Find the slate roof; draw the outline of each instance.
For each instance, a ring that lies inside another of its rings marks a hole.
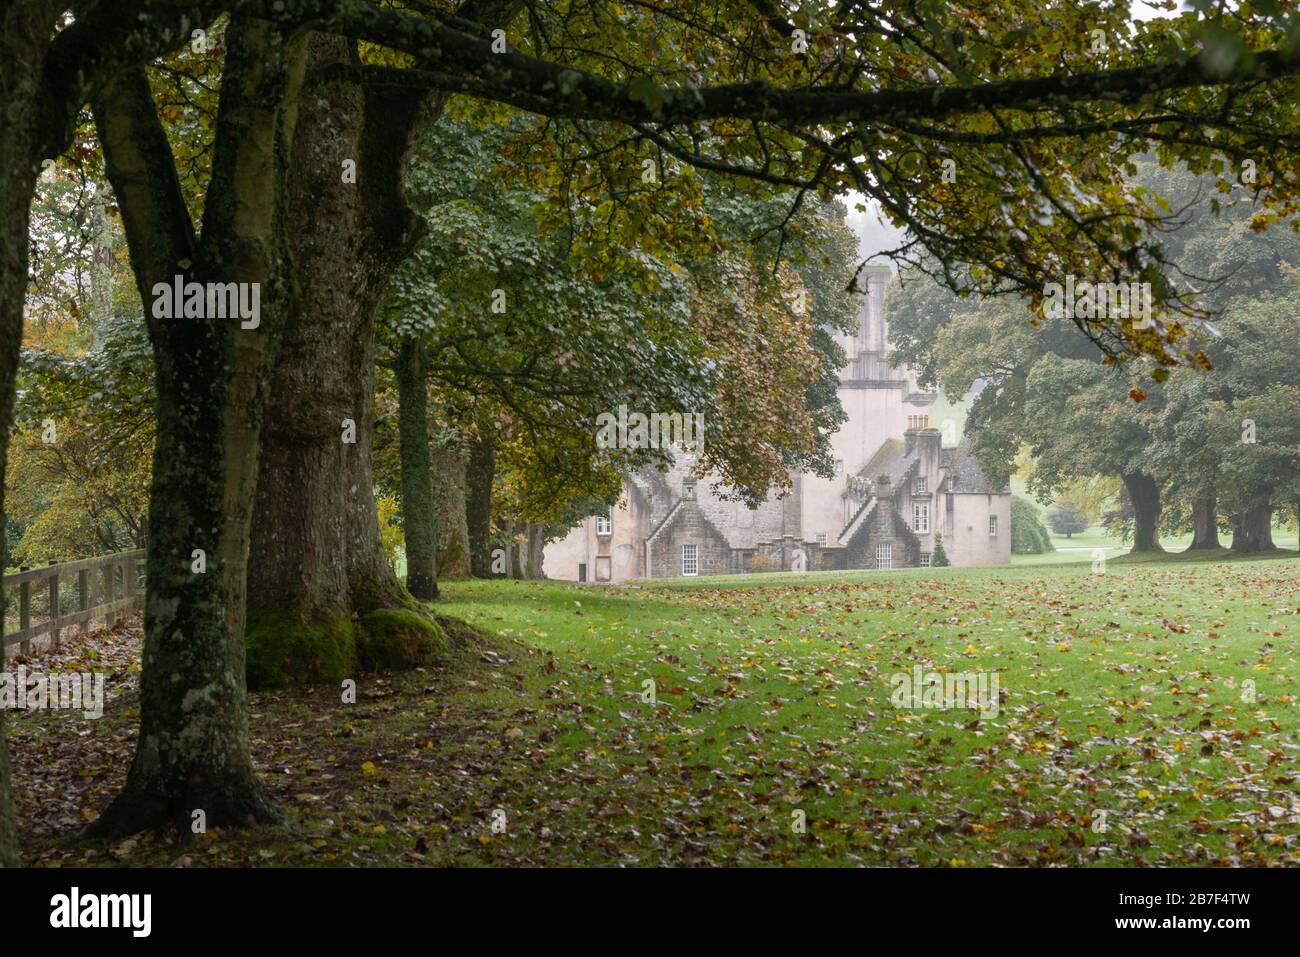
[[[905,444],[902,439],[892,438],[886,440],[866,464],[857,474],[863,479],[874,484],[878,477],[883,474],[888,475],[892,484],[896,485],[910,467],[918,458],[915,448],[911,454],[904,454]]]
[[[1001,489],[992,489],[988,480],[971,453],[969,438],[963,437],[956,448],[946,448],[941,451],[941,463],[946,476],[945,487],[950,492],[960,494],[996,494],[1009,493],[1010,489],[1009,485]]]

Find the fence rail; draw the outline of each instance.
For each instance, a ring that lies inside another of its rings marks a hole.
[[[123,612],[141,607],[144,593],[141,571],[145,560],[145,549],[137,549],[94,558],[25,569],[3,576],[3,586],[6,602],[16,592],[18,600],[18,630],[3,635],[3,647],[19,645],[21,654],[30,654],[32,639],[51,634],[56,647],[64,629],[76,626],[84,634],[93,618],[103,616],[108,628],[117,623]],[[47,595],[45,620],[32,624],[33,596]],[[76,603],[74,608],[71,591],[60,592],[61,580],[75,578]]]

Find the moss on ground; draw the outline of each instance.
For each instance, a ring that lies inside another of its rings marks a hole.
[[[344,618],[315,622],[305,622],[289,616],[271,616],[251,620],[246,630],[246,677],[251,690],[269,690],[283,688],[292,683],[299,684],[340,681],[353,671],[357,655],[357,637],[351,621]]]
[[[357,650],[359,662],[364,669],[374,671],[403,670],[434,662],[447,653],[450,645],[447,635],[440,624],[427,614],[408,608],[377,609],[363,616],[358,633]]]

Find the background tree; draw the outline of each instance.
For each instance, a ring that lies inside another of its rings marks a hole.
[[[1011,504],[1011,549],[1013,554],[1040,554],[1055,551],[1054,547],[1047,531],[1039,517],[1038,507],[1029,499],[1022,496],[1013,496]]]
[[[1159,551],[1158,525],[1161,507],[1161,477],[1152,473],[1148,450],[1157,414],[1158,399],[1140,390],[1141,372],[1127,364],[1109,367],[1092,362],[1047,356],[1035,364],[1026,384],[1025,435],[1036,463],[1030,487],[1042,493],[1060,488],[1077,475],[1112,474],[1121,478],[1134,511],[1133,552]]]
[[[1079,503],[1066,499],[1059,498],[1047,509],[1046,520],[1054,533],[1070,538],[1074,534],[1085,531],[1095,522],[1095,517],[1084,510]]]

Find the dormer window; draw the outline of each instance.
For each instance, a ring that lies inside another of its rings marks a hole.
[[[928,478],[924,476],[917,476],[915,480],[914,491],[915,494],[928,494]]]

